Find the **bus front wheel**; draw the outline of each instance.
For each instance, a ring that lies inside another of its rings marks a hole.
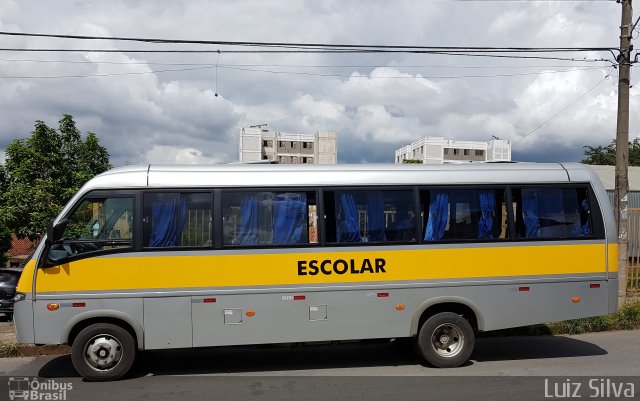
[[[441,368],[448,368],[457,367],[468,361],[474,347],[475,339],[473,330],[470,324],[465,318],[458,314],[450,312],[442,312],[429,317],[420,328],[417,339],[417,343],[419,352],[422,357],[433,366]]]
[[[133,364],[136,353],[136,347],[134,338],[128,331],[117,325],[106,323],[97,323],[84,328],[77,336],[73,342],[71,355],[73,364],[78,373],[88,381],[106,381],[119,379],[129,371]]]

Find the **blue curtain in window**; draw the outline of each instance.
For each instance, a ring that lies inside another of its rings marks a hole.
[[[257,195],[247,195],[242,200],[240,214],[241,222],[239,226],[237,235],[233,243],[235,245],[258,245],[258,202]]]
[[[590,222],[589,215],[590,217],[590,209],[588,199],[583,199],[578,208],[579,219],[575,223],[571,231],[572,236],[577,237],[585,237],[591,235]]]
[[[538,208],[538,191],[534,190],[530,190],[522,189],[523,218],[525,229],[525,238],[536,238],[539,236],[540,222],[538,217],[539,213]]]
[[[493,219],[495,211],[495,191],[480,191],[479,195],[479,199],[481,215],[478,224],[478,239],[493,239]]]
[[[152,227],[148,247],[165,247],[180,246],[182,234],[186,218],[186,213],[187,209],[185,200],[180,201],[180,194],[166,194],[152,202],[151,221]]]
[[[447,192],[441,191],[431,191],[431,198],[426,229],[424,239],[428,241],[439,240],[443,238],[449,217],[448,204],[448,196]]]
[[[561,225],[565,223],[566,218],[564,206],[566,202],[573,205],[577,205],[578,203],[575,191],[570,191],[566,192],[561,189],[546,189],[538,191],[538,207],[539,217],[549,219],[548,224],[553,225]],[[546,225],[541,222],[541,227]]]
[[[341,217],[336,226],[336,236],[337,242],[361,242],[359,220],[357,206],[353,194],[345,192],[339,192],[335,194],[338,196],[337,202],[342,212]]]
[[[581,202],[580,213],[581,231],[580,236],[591,236],[590,221],[590,207],[588,199],[585,199]]]
[[[386,241],[385,230],[384,199],[383,193],[380,191],[369,191],[367,194],[367,221],[368,241],[373,242],[382,242]]]
[[[303,234],[306,234],[307,224],[307,201],[306,194],[290,193],[276,196],[273,206],[274,219],[273,234],[273,244],[294,244],[306,242]]]

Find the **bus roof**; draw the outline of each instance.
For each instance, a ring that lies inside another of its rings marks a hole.
[[[469,184],[497,184],[539,182],[598,181],[597,176],[587,166],[576,163],[468,163],[443,165],[403,164],[278,165],[264,164],[202,165],[162,165],[130,166],[115,168],[97,176],[86,184],[81,192],[96,189],[137,188],[149,187],[154,188],[229,187],[277,187],[326,186],[408,185]]]

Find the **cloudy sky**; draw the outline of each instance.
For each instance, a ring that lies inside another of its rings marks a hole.
[[[270,130],[306,133],[331,130],[338,133],[338,159],[340,163],[393,162],[394,149],[427,135],[466,140],[489,140],[492,135],[513,141],[513,160],[540,161],[579,161],[583,155],[582,145],[607,145],[616,135],[617,73],[609,62],[520,59],[404,54],[283,54],[227,53],[228,47],[20,37],[0,35],[0,48],[221,50],[220,55],[179,53],[0,52],[0,154],[13,139],[29,135],[36,119],[55,127],[64,112],[73,115],[81,132],[94,131],[111,154],[112,164],[139,163],[213,163],[237,161],[237,138],[242,126],[267,123]],[[332,0],[142,1],[0,0],[0,31],[76,35],[201,40],[386,45],[531,47],[618,47],[621,6],[614,1],[370,1]],[[638,136],[640,92],[638,86],[631,89],[631,138]],[[558,55],[591,59],[613,59],[609,52]],[[632,85],[640,78],[632,70]]]

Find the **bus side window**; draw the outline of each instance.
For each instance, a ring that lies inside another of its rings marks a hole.
[[[415,232],[416,221],[413,200],[413,191],[409,190],[337,190],[335,191],[325,191],[324,201],[326,218],[326,240],[330,243],[363,243],[412,242],[416,241]]]
[[[315,192],[304,192],[231,191],[223,193],[223,245],[232,246],[288,245],[317,243],[317,220]]]
[[[539,187],[525,187],[513,190],[513,196],[517,238],[526,239],[544,238],[549,239],[584,238],[592,236],[591,211],[587,190],[583,188]]]
[[[423,237],[424,241],[489,240],[505,239],[507,237],[506,210],[505,198],[503,189],[452,189],[443,188],[421,191],[421,206],[424,225]]]
[[[212,193],[187,193],[153,192],[144,194],[143,243],[145,247],[153,248],[158,247],[204,247],[212,245],[212,232],[211,228],[212,216],[211,209]]]
[[[116,249],[131,248],[133,243],[133,199],[129,197],[120,197],[86,199],[67,217],[68,221],[61,239],[51,246],[50,253],[54,260],[64,257],[71,257],[92,252]]]

